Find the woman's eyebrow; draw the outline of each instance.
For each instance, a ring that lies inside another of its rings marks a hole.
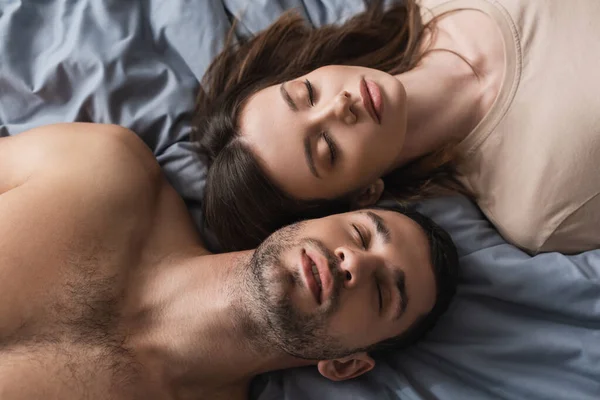
[[[284,85],[285,85],[285,82],[280,85],[280,93],[283,99],[291,110],[294,112],[298,112],[298,108],[294,101],[291,97],[289,93],[286,89]]]

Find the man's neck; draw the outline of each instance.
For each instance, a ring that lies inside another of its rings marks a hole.
[[[247,267],[251,252],[177,258],[157,268],[144,279],[137,313],[129,319],[139,321],[139,315],[145,315],[134,328],[133,348],[141,355],[142,362],[150,364],[150,369],[158,372],[156,377],[170,387],[195,393],[239,386],[247,386],[254,376],[268,371],[302,365],[303,363],[264,345],[260,325],[247,305],[249,298],[246,279],[249,274]]]

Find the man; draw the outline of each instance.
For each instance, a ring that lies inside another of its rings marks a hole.
[[[428,329],[448,305],[456,284],[456,253],[449,237],[422,215],[412,214],[414,220],[394,211],[374,209],[303,222],[277,231],[255,251],[213,255],[204,249],[182,201],[164,179],[151,153],[133,133],[113,125],[71,124],[40,128],[0,141],[0,399],[245,399],[251,378],[266,371],[315,364],[323,376],[336,380],[350,379],[373,368],[374,362],[369,353],[385,346],[408,344]]]

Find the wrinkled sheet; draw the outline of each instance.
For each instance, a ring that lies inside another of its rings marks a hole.
[[[243,17],[237,33],[255,32],[265,27],[284,10],[295,7],[314,25],[340,21],[363,8],[360,0],[0,0],[0,135],[14,135],[34,127],[57,122],[86,121],[120,124],[132,129],[150,146],[174,187],[183,196],[198,226],[202,223],[200,208],[206,170],[204,159],[188,141],[190,116],[198,83],[208,65],[220,49],[233,16]],[[532,257],[505,243],[472,203],[461,197],[424,202],[420,207],[452,233],[461,253],[462,278],[457,299],[428,339],[408,351],[392,354],[364,377],[345,383],[328,382],[311,368],[272,373],[258,379],[254,389],[257,399],[379,399],[555,399],[580,400],[600,398],[600,250],[569,257],[554,253]]]

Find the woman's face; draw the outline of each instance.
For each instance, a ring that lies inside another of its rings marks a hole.
[[[406,93],[402,84],[394,77],[378,70],[360,67],[340,66],[326,66],[318,69],[302,77],[263,89],[249,99],[242,112],[240,122],[243,140],[249,144],[269,178],[286,193],[297,199],[336,198],[368,188],[382,176],[392,170],[403,146],[406,129]]]

